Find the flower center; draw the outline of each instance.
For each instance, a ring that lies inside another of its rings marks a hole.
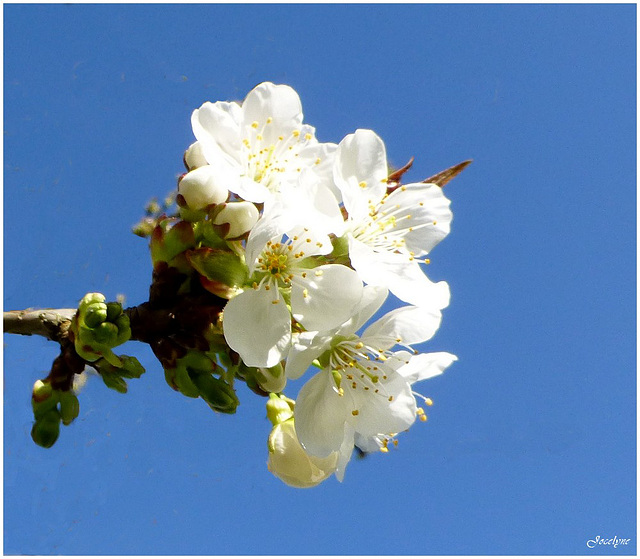
[[[436,226],[437,222],[433,221],[416,223],[407,208],[397,204],[389,206],[387,201],[390,195],[386,194],[377,205],[370,204],[368,217],[356,224],[351,231],[354,237],[377,251],[384,251],[404,253],[408,255],[409,260],[413,260],[413,253],[406,248],[406,234],[424,227]],[[407,187],[399,187],[403,190]]]
[[[263,185],[273,192],[277,192],[285,174],[292,173],[297,174],[301,172],[301,167],[298,159],[300,150],[314,137],[311,133],[303,133],[299,130],[294,130],[289,133],[276,136],[272,128],[273,119],[269,117],[262,123],[256,121],[252,123],[247,135],[243,140],[247,160],[246,176]]]
[[[388,351],[378,350],[365,344],[362,340],[355,335],[349,337],[336,339],[328,353],[328,362],[338,394],[342,397],[346,393],[350,395],[352,390],[361,390],[381,397],[385,397],[389,402],[393,401],[393,396],[388,394],[382,381],[387,380],[385,368],[380,366],[387,358]],[[351,414],[357,416],[360,412],[355,406]]]
[[[312,241],[304,236],[295,235],[282,241],[267,241],[265,248],[257,261],[256,272],[262,276],[261,283],[265,281],[270,284],[275,283],[277,286],[286,288],[290,287],[296,273],[304,277],[306,276],[306,270],[298,271],[301,266],[301,262],[305,257],[304,245]]]

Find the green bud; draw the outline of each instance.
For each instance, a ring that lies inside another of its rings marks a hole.
[[[60,394],[60,416],[64,425],[69,425],[72,421],[78,417],[80,409],[79,401],[76,395],[71,391],[62,391]]]
[[[89,328],[95,328],[107,319],[107,305],[103,303],[95,303],[88,306],[85,311],[81,314],[81,318],[84,322]]]
[[[186,221],[177,221],[174,219],[167,219],[157,226],[152,233],[150,241],[150,249],[153,263],[162,262],[168,262],[186,250],[195,246],[195,239],[193,226]]]
[[[32,397],[34,402],[40,403],[48,399],[53,393],[53,389],[50,383],[42,380],[37,380],[34,384],[33,388]]]
[[[287,379],[284,373],[284,369],[280,363],[275,366],[270,368],[259,368],[256,375],[256,379],[262,389],[266,392],[272,392],[277,393],[282,391],[286,385]]]
[[[117,343],[114,345],[120,345],[130,339],[131,335],[130,320],[128,316],[124,314],[122,314],[116,318],[115,324],[118,330],[118,334],[116,340]]]
[[[107,312],[107,318],[106,318],[109,322],[116,323],[116,319],[122,315],[122,305],[117,302],[111,302],[106,304]]]
[[[104,303],[106,299],[104,295],[100,293],[88,293],[81,299],[78,308],[81,313],[85,313],[89,306],[96,303]]]
[[[32,438],[35,443],[45,448],[50,448],[56,441],[59,435],[60,429],[60,413],[58,409],[54,408],[36,420],[32,428],[31,433]]]
[[[200,373],[191,369],[187,369],[189,376],[198,389],[201,396],[214,411],[231,414],[235,412],[238,405],[239,401],[233,389],[222,380],[207,373]]]
[[[109,347],[115,347],[118,336],[118,328],[115,324],[108,322],[103,322],[93,329],[93,339],[99,344],[107,345]]]
[[[184,395],[191,398],[197,398],[200,396],[200,392],[198,388],[194,383],[188,373],[187,368],[183,366],[179,366],[175,371],[174,382],[180,392]]]
[[[211,373],[216,370],[217,366],[205,353],[194,350],[189,350],[186,355],[182,357],[179,361],[180,364],[185,367],[201,373]]]
[[[38,379],[34,384],[32,396],[32,407],[35,419],[37,419],[43,416],[53,409],[55,409],[59,400],[59,391],[53,389],[50,383]]]

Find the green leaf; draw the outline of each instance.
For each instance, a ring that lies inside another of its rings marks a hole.
[[[196,271],[210,281],[218,282],[229,287],[234,288],[240,287],[244,285],[248,278],[248,269],[242,260],[233,252],[205,247],[187,251],[186,255],[190,263]]]

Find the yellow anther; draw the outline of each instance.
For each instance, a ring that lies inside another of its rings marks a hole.
[[[316,277],[319,277],[323,275],[323,271],[321,270],[316,270],[314,273]]]
[[[359,410],[354,410],[351,412],[353,416],[357,416],[359,414]]]
[[[255,122],[252,122],[251,127],[255,129],[259,126],[259,123],[257,121],[253,121]]]
[[[293,136],[297,138],[298,136],[299,138],[300,132],[301,131],[296,130],[295,129],[292,133]]]
[[[308,289],[304,288],[306,289],[303,289],[303,298],[307,298],[308,296]]]
[[[273,119],[272,117],[268,117],[266,121],[267,125],[268,124],[272,123]]]
[[[262,135],[258,134],[256,137],[256,139],[262,141],[260,140],[264,140],[263,139]]]
[[[431,262],[429,258],[425,258],[424,261],[425,264],[430,264]]]
[[[321,160],[320,158],[317,158],[315,162],[316,165],[320,164]]]
[[[431,398],[426,398],[425,400],[425,404],[428,406],[432,406],[433,404],[433,402]]]
[[[357,349],[362,349],[360,348],[364,347],[364,343],[361,341],[357,343],[355,347]]]
[[[272,304],[278,304],[279,302],[279,300],[274,300],[273,299]]]
[[[389,395],[388,401],[391,402],[392,402],[394,398],[392,394],[390,397]]]
[[[406,187],[405,186],[401,186],[401,191],[406,191]]]
[[[434,226],[437,225],[437,221],[434,220],[433,223]]]
[[[367,184],[367,182],[366,181],[362,181],[359,183],[359,187],[364,188],[366,188]]]
[[[281,134],[279,137],[278,135],[278,140],[280,141],[284,140],[284,138]]]
[[[394,439],[393,442],[394,447],[397,447],[398,445],[398,440]]]

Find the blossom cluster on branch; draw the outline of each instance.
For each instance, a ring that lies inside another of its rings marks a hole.
[[[105,301],[99,293],[86,295],[69,329],[68,353],[75,348],[73,374],[79,363],[93,365],[109,387],[126,392],[125,378],[138,378],[143,371],[136,359],[115,355],[111,349],[131,338],[149,343],[164,369],[167,384],[187,397],[203,399],[215,412],[234,413],[239,402],[233,383],[241,379],[255,392],[267,397],[267,415],[273,425],[268,441],[268,469],[285,483],[297,487],[313,487],[334,473],[341,482],[355,447],[363,452],[384,451],[417,420],[427,419],[423,406],[433,402],[413,390],[415,383],[440,374],[458,358],[447,352],[419,353],[412,347],[434,337],[450,297],[448,284],[429,280],[422,267],[431,251],[449,232],[453,213],[441,187],[465,166],[466,162],[422,182],[402,184],[402,176],[412,163],[394,172],[390,171],[384,141],[371,130],[359,129],[336,144],[318,142],[314,127],[304,123],[300,97],[290,86],[264,82],[255,87],[242,102],[206,102],[192,114],[191,123],[196,141],[184,153],[186,172],[179,178],[175,213],[157,207],[136,227],[136,233],[149,239],[154,274],[148,303],[129,310]],[[46,380],[34,386],[34,410],[41,426],[53,420],[68,422],[78,415],[77,404],[55,407],[71,383]],[[285,395],[288,380],[304,379],[295,401]],[[400,305],[380,316],[390,293]],[[40,436],[43,447],[54,443],[56,436]],[[43,406],[52,391],[58,395]]]

